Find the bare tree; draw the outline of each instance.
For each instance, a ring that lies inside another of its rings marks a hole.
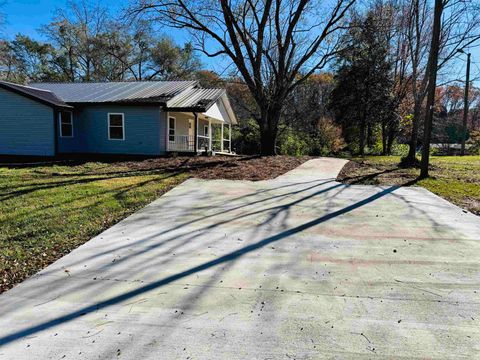
[[[406,33],[407,43],[408,49],[406,53],[409,58],[411,69],[411,92],[413,99],[413,113],[409,152],[407,158],[407,163],[414,164],[418,137],[418,132],[422,107],[426,94],[428,82],[428,76],[425,77],[429,43],[430,40],[429,35],[431,30],[430,9],[426,0],[411,0],[403,12],[406,19],[405,24],[407,28]]]
[[[195,41],[195,48],[210,57],[226,56],[236,67],[252,95],[258,108],[255,118],[259,125],[261,136],[261,154],[266,155],[275,155],[275,145],[278,132],[278,127],[285,101],[295,88],[315,72],[323,68],[340,49],[339,36],[346,27],[345,16],[356,0],[315,1],[311,0],[222,0],[219,1],[196,0],[138,0],[136,5],[129,10],[132,15],[142,15],[165,26],[189,30]]]
[[[59,50],[61,55],[58,59],[57,64],[65,73],[70,81],[80,80],[85,81],[95,80],[95,70],[101,66],[104,53],[101,47],[97,46],[99,37],[106,31],[108,20],[108,13],[107,8],[101,6],[100,3],[91,3],[86,0],[76,1],[70,0],[65,8],[57,9],[57,14],[54,21],[47,25],[42,27],[41,31],[52,43]]]
[[[421,169],[420,178],[424,178],[428,176],[429,164],[429,157],[431,132],[434,112],[434,107],[436,91],[436,84],[438,68],[438,59],[440,50],[441,32],[442,14],[444,10],[444,0],[435,0],[434,20],[433,25],[431,47],[429,55],[428,68],[428,74],[429,81],[427,103],[427,108],[424,127],[424,145],[422,150]]]
[[[151,47],[154,42],[152,27],[144,21],[137,21],[127,24],[123,22],[113,21],[109,25],[109,32],[102,37],[103,47],[108,55],[120,63],[123,78],[129,78],[133,77],[136,81],[142,81],[146,77],[148,64],[150,57]]]
[[[470,126],[471,130],[475,131],[476,130],[480,130],[480,89],[472,86],[469,103],[472,104],[472,109],[470,112]]]
[[[411,91],[414,102],[409,154],[405,162],[407,164],[414,164],[422,113],[429,86],[429,80],[428,57],[431,41],[433,12],[429,0],[405,0],[402,15],[406,33],[407,47],[404,55],[409,57],[410,82]],[[452,73],[448,70],[448,75],[441,74],[441,70],[446,68],[447,63],[451,62],[457,54],[457,50],[471,46],[476,45],[480,39],[480,6],[471,0],[443,0],[444,11],[441,23],[439,49],[439,56],[437,69],[440,78],[448,76]]]

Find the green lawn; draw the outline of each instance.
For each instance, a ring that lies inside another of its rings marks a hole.
[[[163,157],[139,160],[117,159],[115,163],[89,162],[80,165],[70,164],[47,166],[34,166],[19,168],[7,168],[0,163],[0,293],[33,274],[130,214],[149,203],[170,189],[191,176],[207,179],[222,179],[263,180],[276,177],[298,166],[310,158],[285,156],[265,157],[228,157],[220,156],[208,157]],[[107,156],[106,161],[113,159]]]
[[[404,169],[399,167],[400,157],[390,156],[370,156],[362,158],[354,158],[350,164],[340,174],[339,180],[349,183],[364,184],[409,185],[415,184],[423,187],[463,208],[480,215],[480,156],[432,156],[431,161],[430,178],[416,181],[419,174],[419,169]]]
[[[23,168],[0,168],[0,292],[21,281],[70,251],[102,231],[153,200],[188,177],[187,173],[151,169],[143,170],[133,169],[120,165],[91,162],[75,166],[58,165]]]

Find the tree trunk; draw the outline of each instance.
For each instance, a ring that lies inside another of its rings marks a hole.
[[[373,131],[371,123],[369,122],[367,126],[367,145],[369,149],[372,149],[374,145],[373,136]]]
[[[384,119],[382,122],[382,155],[386,155],[387,153],[387,133],[386,126],[387,128],[386,122]]]
[[[415,163],[416,155],[416,150],[418,143],[418,132],[420,120],[421,108],[421,102],[416,101],[414,107],[413,119],[412,126],[412,131],[409,146],[409,152],[404,163],[413,165]]]
[[[461,155],[464,156],[465,154],[465,143],[467,136],[468,127],[467,126],[469,107],[469,99],[470,75],[470,71],[471,55],[469,52],[467,55],[467,67],[466,78],[464,98],[464,109],[463,120],[461,148]]]
[[[393,142],[394,142],[396,135],[396,131],[392,129],[391,128],[388,132],[387,143],[386,155],[391,155],[392,153]]]
[[[431,47],[429,57],[429,64],[430,64],[428,76],[429,76],[429,89],[428,91],[426,113],[424,128],[424,136],[422,152],[421,167],[420,178],[424,178],[428,177],[431,135],[433,119],[434,107],[436,91],[436,83],[438,67],[438,59],[440,43],[441,23],[441,19],[444,5],[443,0],[435,0],[434,22],[433,26]]]
[[[262,131],[261,132],[261,139],[260,137],[261,143],[261,155],[264,156],[269,156],[276,155],[276,151],[275,147],[276,143],[276,132],[274,132],[270,129],[266,129]]]
[[[359,144],[359,155],[362,156],[364,155],[365,151],[366,124],[366,120],[364,117],[361,121],[360,125]]]
[[[269,156],[276,155],[276,143],[278,132],[278,125],[280,118],[281,110],[271,110],[269,111],[262,111],[262,115],[260,121],[260,130],[261,152],[261,156]]]

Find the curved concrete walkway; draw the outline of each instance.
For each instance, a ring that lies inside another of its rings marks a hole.
[[[378,358],[401,359],[472,359],[480,354],[480,218],[468,213],[423,189],[370,186],[348,186],[334,182],[344,160],[323,158],[313,160],[274,180],[257,182],[188,180],[151,204],[98,236],[18,286],[0,296],[0,359],[305,359],[334,358],[365,359]]]

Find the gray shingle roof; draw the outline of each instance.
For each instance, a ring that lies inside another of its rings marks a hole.
[[[196,81],[148,81],[143,82],[114,82],[92,83],[33,83],[29,86],[41,89],[51,91],[64,101],[68,103],[92,103],[115,102],[146,102],[163,103],[184,91],[197,85]]]
[[[68,105],[49,90],[45,90],[31,87],[32,86],[25,86],[4,81],[0,81],[0,87],[1,87],[19,94],[40,102],[50,106],[58,107],[63,108],[72,108]]]

